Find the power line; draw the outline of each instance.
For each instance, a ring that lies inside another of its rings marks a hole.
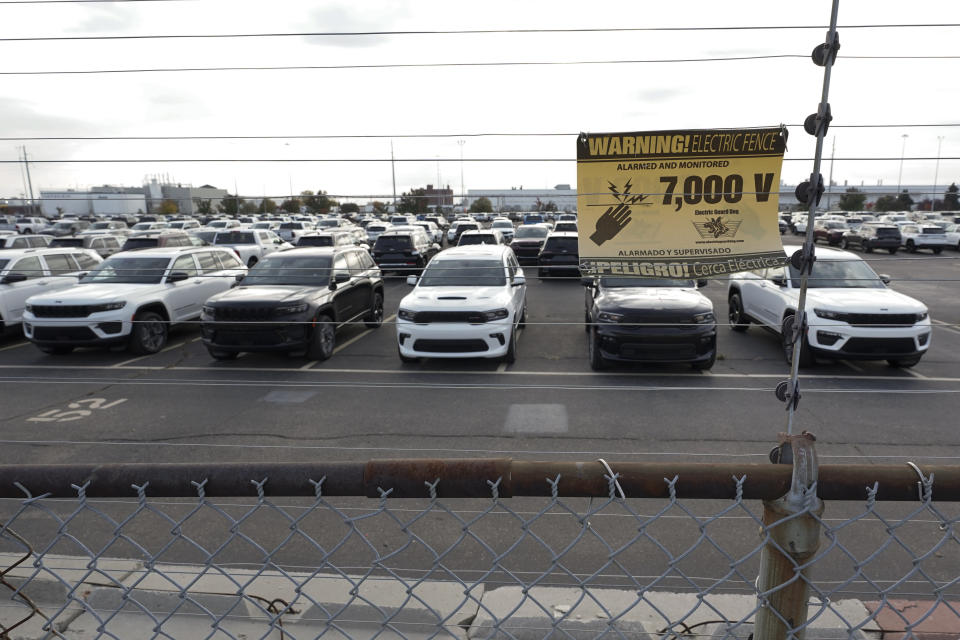
[[[0,38],[0,42],[49,41],[121,40],[177,39],[271,38],[288,37],[343,37],[452,35],[537,34],[604,33],[661,32],[743,31],[766,30],[796,30],[825,29],[823,25],[745,25],[739,26],[657,27],[613,27],[486,29],[418,30],[350,31],[263,32],[211,34],[164,34],[18,37]],[[875,24],[849,25],[841,28],[854,29],[915,28],[947,28],[960,26],[960,23],[921,23],[917,24]],[[49,3],[53,0],[48,0],[37,4]],[[108,0],[86,0],[90,2]],[[14,4],[27,4],[23,2]]]
[[[349,163],[406,162],[412,163],[461,162],[461,158],[434,158],[260,158],[175,158],[161,159],[155,158],[135,159],[131,158],[119,159],[47,159],[43,160],[31,159],[31,164],[76,163],[104,164],[115,163],[249,163],[256,162],[297,163],[326,163],[330,162]],[[493,157],[491,158],[464,158],[462,162],[577,162],[575,157],[557,158],[511,158]],[[895,160],[914,161],[929,161],[938,159],[933,156],[901,157],[879,157],[837,157],[834,161],[891,161]],[[798,161],[809,161],[813,158],[801,157],[797,158],[783,158],[783,162]],[[941,156],[939,160],[960,160],[960,156]],[[0,164],[14,164],[23,160],[0,160]]]

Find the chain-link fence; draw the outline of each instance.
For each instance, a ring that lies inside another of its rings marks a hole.
[[[314,638],[318,637],[625,638],[879,638],[940,639],[960,637],[960,510],[955,502],[936,502],[933,474],[913,480],[914,501],[883,502],[881,485],[864,486],[860,501],[819,502],[816,486],[800,495],[800,507],[788,516],[771,516],[771,502],[752,498],[757,490],[747,475],[727,475],[723,464],[666,477],[645,491],[637,487],[649,478],[594,462],[580,478],[548,477],[520,490],[521,474],[469,481],[486,487],[487,497],[446,497],[443,479],[464,467],[448,467],[414,492],[409,483],[394,489],[378,485],[383,476],[365,471],[365,491],[347,491],[334,477],[305,480],[299,492],[273,493],[270,479],[236,480],[245,492],[212,491],[219,479],[184,484],[180,496],[161,480],[156,498],[149,484],[104,487],[102,478],[37,497],[26,484],[4,485],[0,534],[2,604],[0,618],[8,638]],[[808,554],[783,530],[805,518],[817,528]],[[787,614],[780,596],[799,585],[807,593],[805,618]],[[766,589],[772,554],[787,562],[787,580]],[[606,490],[591,498],[574,483],[600,479]],[[764,636],[757,631],[764,612],[771,614],[775,630]],[[789,465],[755,465],[759,468],[790,474]],[[454,494],[477,496],[453,479]],[[685,497],[727,493],[726,500]],[[957,473],[948,476],[948,494],[955,489]],[[930,628],[954,630],[954,634],[930,635]],[[413,476],[432,473],[429,463]],[[890,484],[905,485],[901,474]],[[823,468],[822,475],[844,473]]]

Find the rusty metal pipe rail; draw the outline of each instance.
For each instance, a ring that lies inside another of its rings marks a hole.
[[[228,463],[119,463],[47,465],[0,465],[0,499],[21,499],[27,496],[15,483],[22,485],[34,496],[46,494],[55,498],[75,498],[78,492],[71,485],[86,485],[85,496],[99,498],[128,498],[137,494],[131,486],[148,484],[145,494],[151,497],[196,497],[197,489],[191,482],[205,481],[204,494],[210,497],[248,497],[257,493],[251,481],[268,479],[263,489],[268,496],[315,496],[315,488],[309,481],[323,478],[322,495],[379,498],[378,488],[393,489],[390,498],[425,498],[430,495],[425,483],[440,479],[436,494],[442,498],[489,498],[492,494],[489,482],[499,480],[499,497],[551,496],[549,482],[559,475],[558,494],[563,497],[608,497],[610,488],[601,462],[529,461],[499,458],[491,459],[378,459],[354,462]],[[734,477],[747,476],[742,488],[744,499],[771,500],[786,494],[790,486],[792,466],[772,464],[661,462],[611,462],[627,498],[669,498],[666,479],[679,478],[675,488],[678,499],[730,499],[736,496]],[[918,474],[906,463],[877,465],[851,464],[819,466],[818,496],[824,500],[863,500],[874,483],[879,483],[878,501],[918,501]],[[919,465],[924,476],[934,475],[933,495],[937,501],[960,501],[960,466]]]

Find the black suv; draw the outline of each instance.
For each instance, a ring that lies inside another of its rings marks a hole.
[[[405,230],[394,230],[390,229],[380,234],[372,248],[371,252],[376,263],[384,271],[392,270],[407,274],[419,274],[434,255],[439,252],[440,247],[432,241],[423,228],[419,227],[410,227]]]
[[[540,251],[538,258],[538,277],[542,279],[546,277],[558,277],[567,272],[572,272],[579,276],[578,232],[552,232],[547,237]]]
[[[840,241],[841,248],[846,250],[852,247],[858,247],[870,254],[874,249],[885,249],[891,254],[896,254],[901,244],[901,235],[900,230],[896,225],[881,223],[868,223],[863,224],[857,229],[848,230],[844,232]]]
[[[201,324],[202,339],[212,357],[219,360],[235,359],[240,352],[263,351],[304,352],[310,360],[326,360],[332,356],[336,342],[336,329],[359,320],[371,328],[379,327],[383,319],[384,289],[380,271],[366,251],[353,247],[311,247],[293,249],[268,255],[251,268],[246,276],[238,277],[239,285],[207,300],[202,309]]]

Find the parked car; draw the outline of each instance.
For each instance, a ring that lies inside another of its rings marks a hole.
[[[504,236],[507,243],[510,243],[513,239],[515,230],[513,222],[508,218],[495,218],[491,224],[491,228],[499,230]]]
[[[825,241],[832,246],[836,246],[841,244],[843,233],[849,229],[848,225],[844,222],[840,222],[835,220],[816,220],[814,230],[814,242],[821,240]]]
[[[477,244],[504,244],[504,238],[501,232],[495,229],[481,229],[479,230],[471,230],[465,231],[460,235],[457,246],[463,246]]]
[[[558,232],[569,232],[578,233],[578,226],[577,222],[573,221],[557,221],[553,227],[553,231]]]
[[[380,272],[366,251],[352,247],[299,248],[268,256],[251,269],[236,288],[212,297],[203,305],[202,338],[211,356],[220,360],[231,360],[244,351],[304,351],[310,360],[326,360],[333,355],[336,342],[336,329],[360,320],[369,328],[379,327],[383,319],[384,288]]]
[[[410,275],[407,282],[416,288],[400,302],[396,324],[399,358],[404,362],[413,362],[422,357],[445,358],[501,358],[510,364],[516,360],[518,330],[526,322],[526,288],[524,275],[511,249],[504,245],[476,245],[448,249],[438,254],[419,278]]]
[[[453,222],[447,232],[447,239],[448,243],[455,246],[459,241],[459,237],[463,232],[471,230],[478,230],[481,228],[480,223],[472,219],[461,219]]]
[[[43,234],[17,235],[4,234],[0,239],[0,249],[14,249],[41,248],[49,246],[54,237]]]
[[[356,246],[356,240],[354,234],[347,230],[330,230],[332,231],[312,232],[303,235],[297,240],[296,247],[332,247],[337,246],[341,247],[352,246]]]
[[[41,217],[31,217],[21,217],[16,219],[15,228],[18,233],[25,234],[32,234],[39,233],[49,225],[49,220]]]
[[[960,224],[952,223],[943,229],[947,239],[947,243],[955,249],[960,251]]]
[[[865,222],[856,230],[846,230],[841,239],[841,248],[846,249],[853,247],[858,247],[871,254],[874,249],[886,249],[891,255],[896,254],[901,244],[901,235],[899,227],[893,224],[874,222]]]
[[[449,221],[447,220],[445,216],[437,215],[431,216],[429,215],[424,218],[425,221],[433,222],[442,230],[440,231],[445,231],[450,225]]]
[[[234,250],[243,263],[251,267],[264,257],[276,251],[291,249],[293,245],[283,240],[272,231],[232,229],[217,232],[212,239],[211,244]]]
[[[368,242],[372,247],[380,235],[389,229],[392,225],[382,222],[373,222],[368,224],[365,230],[367,234]]]
[[[900,227],[903,247],[910,253],[914,253],[921,249],[928,249],[935,254],[940,254],[948,244],[947,238],[944,229],[936,225],[921,223],[905,224]]]
[[[100,234],[101,235],[67,236],[55,238],[50,242],[50,247],[68,247],[89,249],[95,252],[102,258],[106,258],[120,251],[125,239],[119,236]]]
[[[542,224],[530,224],[528,225],[522,225],[516,229],[511,246],[521,264],[526,263],[536,263],[541,249],[550,231],[549,226]]]
[[[806,304],[807,328],[804,332],[800,354],[800,366],[813,366],[816,357],[839,359],[887,360],[893,366],[907,367],[915,365],[929,348],[931,337],[931,324],[927,307],[920,302],[887,287],[888,277],[876,274],[866,262],[854,254],[836,249],[819,249],[812,273],[809,278]],[[783,336],[789,336],[798,310],[800,275],[792,265],[734,274],[729,277],[728,296],[729,322],[733,331],[746,331],[751,324],[759,324],[780,335],[786,360],[791,363],[794,349],[792,342]],[[789,256],[800,247],[783,247]]]
[[[285,222],[280,224],[276,232],[279,237],[292,245],[296,244],[297,240],[300,236],[315,229],[310,223],[304,222]]]
[[[162,230],[168,228],[168,223],[156,221],[142,221],[144,222],[139,222],[131,227],[131,232],[156,231]]]
[[[221,230],[239,229],[243,226],[238,220],[232,219],[214,219],[207,222],[204,226],[214,229]]]
[[[428,234],[433,242],[440,244],[443,242],[443,231],[434,222],[425,220],[423,221],[417,221],[416,226],[422,227]]]
[[[124,236],[129,235],[130,231],[129,227],[125,222],[112,220],[106,221],[97,221],[92,223],[88,228],[77,235],[90,235],[107,234],[116,236],[120,235]]]
[[[188,219],[190,220],[181,220],[173,221],[168,224],[168,228],[173,229],[177,229],[186,231],[192,229],[199,229],[201,226],[198,220]]]
[[[558,277],[566,273],[573,273],[579,276],[579,254],[578,233],[566,231],[555,231],[548,234],[537,257],[539,278],[552,277]]]
[[[537,213],[528,213],[523,216],[522,225],[543,224],[547,222],[546,218],[543,214]]]
[[[95,252],[81,249],[43,248],[12,250],[0,253],[0,333],[4,333],[20,324],[27,299],[38,293],[58,291],[74,286],[77,282],[79,275],[98,265],[102,260]]]
[[[382,271],[397,271],[403,273],[420,273],[429,262],[440,250],[439,244],[433,243],[421,227],[411,227],[407,230],[399,229],[395,227],[379,235],[371,250],[373,258]]]
[[[136,232],[127,237],[120,251],[128,251],[153,248],[180,247],[192,246],[189,235],[185,231],[169,230],[161,230],[157,231],[150,231]]]
[[[23,318],[25,336],[45,353],[66,354],[78,346],[102,346],[125,344],[136,354],[156,353],[165,347],[170,326],[199,318],[204,301],[234,284],[234,276],[246,274],[246,268],[231,251],[217,247],[197,248],[170,247],[149,249],[116,255],[102,262],[72,287],[53,294],[45,293],[28,298]]]
[[[586,288],[585,316],[590,367],[596,370],[603,369],[610,361],[629,362],[684,362],[700,370],[708,370],[715,364],[717,349],[717,326],[712,302],[698,290],[708,282],[681,279],[602,276],[581,279]]]

